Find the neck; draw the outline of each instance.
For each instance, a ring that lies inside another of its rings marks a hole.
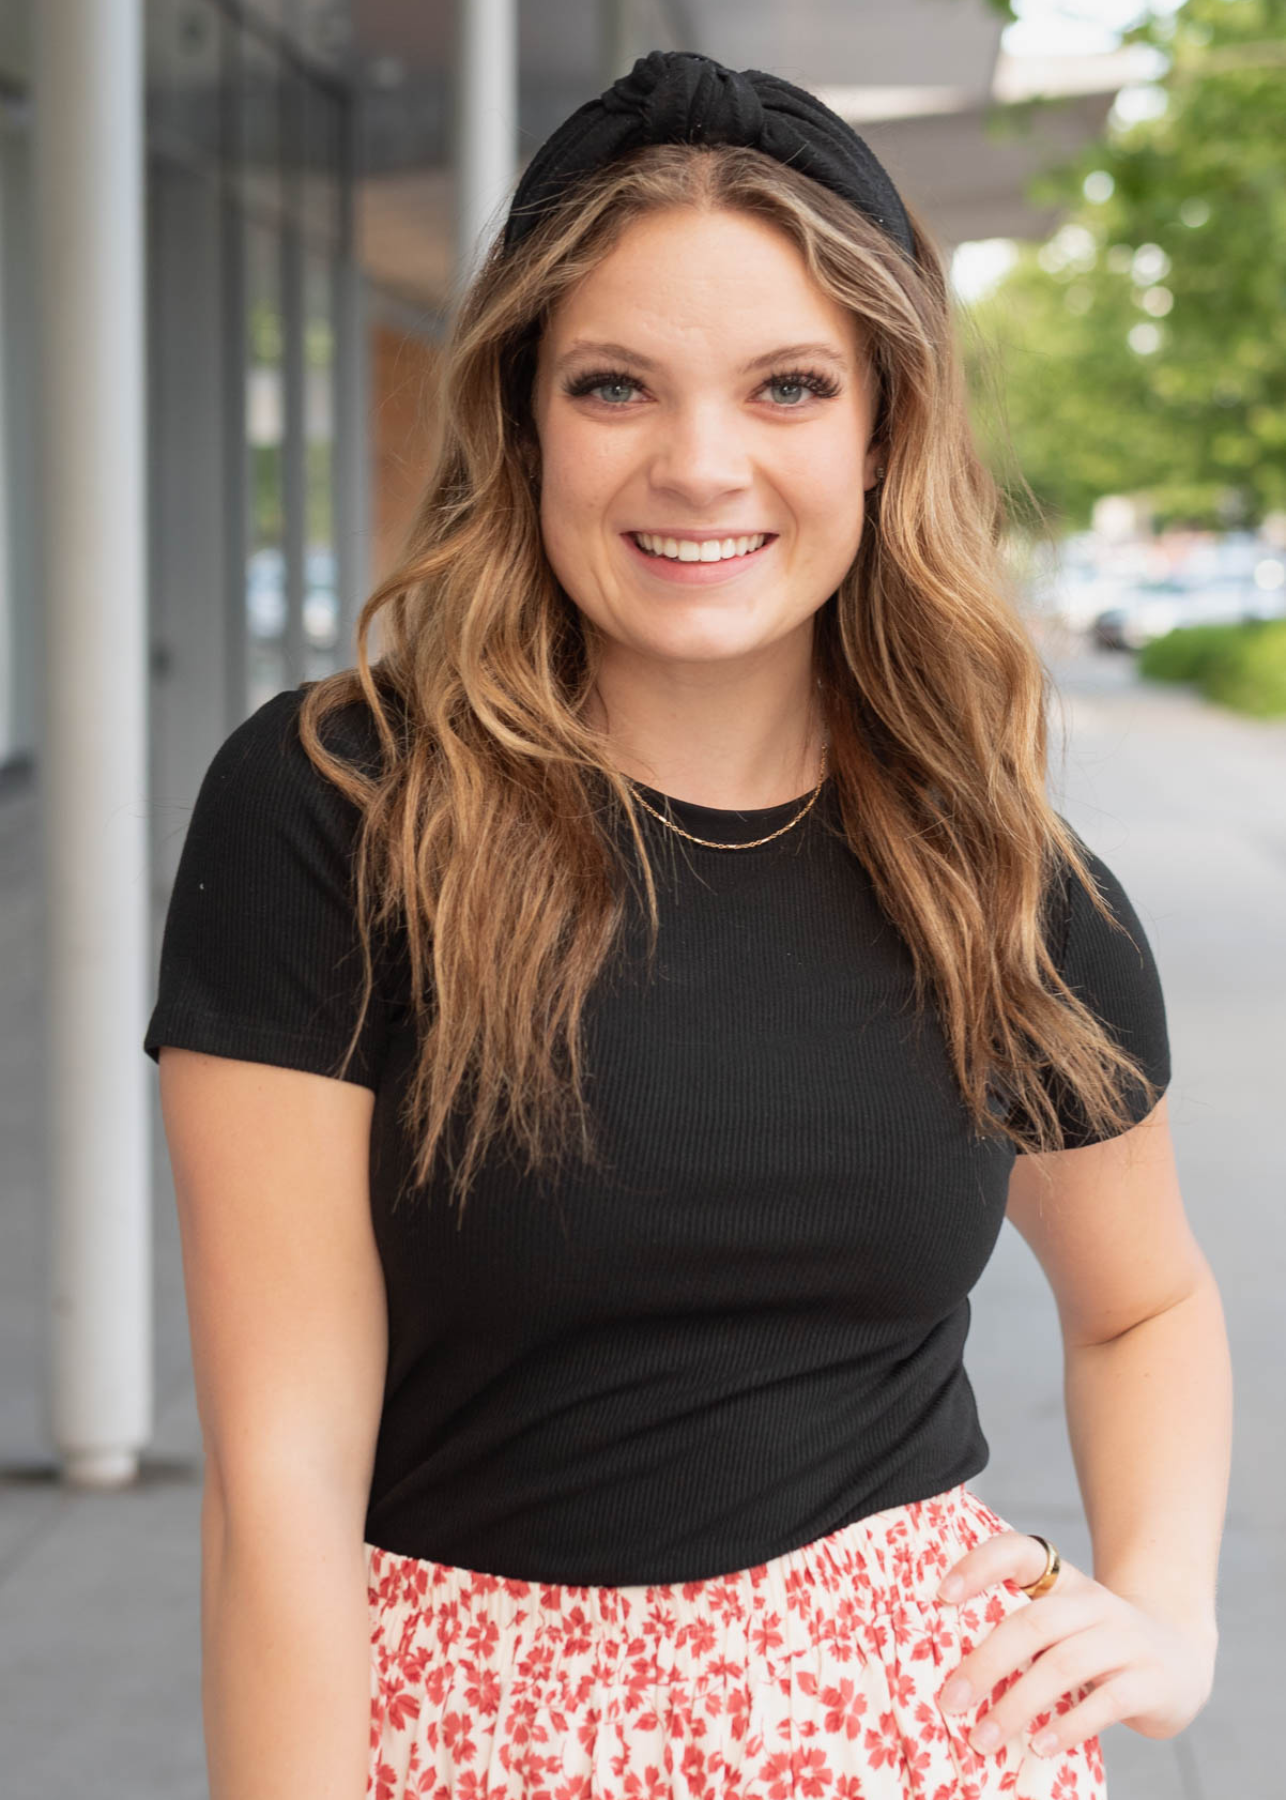
[[[587,708],[588,721],[608,738],[610,761],[624,774],[671,797],[722,809],[756,809],[776,806],[810,793],[821,776],[825,733],[820,691],[807,663],[789,671],[765,670],[736,677],[711,666],[689,665],[640,679],[641,673],[605,657]]]

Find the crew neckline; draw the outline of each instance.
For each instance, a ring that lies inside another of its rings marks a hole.
[[[813,788],[790,800],[765,808],[718,808],[668,795],[634,778],[630,778],[634,790],[660,811],[669,811],[676,823],[697,836],[721,843],[734,844],[768,834],[790,820],[811,797]],[[815,812],[825,799],[832,779],[831,772],[827,770],[816,805],[810,811]],[[658,829],[664,829],[654,820],[650,821]]]

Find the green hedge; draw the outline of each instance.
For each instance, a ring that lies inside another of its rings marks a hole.
[[[1234,710],[1261,717],[1286,716],[1286,619],[1229,624],[1211,624],[1177,628],[1141,648],[1138,659],[1139,673],[1148,679],[1194,683],[1205,696]]]

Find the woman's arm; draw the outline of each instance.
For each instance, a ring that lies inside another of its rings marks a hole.
[[[1216,1644],[1215,1587],[1230,1462],[1231,1374],[1222,1311],[1214,1280],[1183,1213],[1164,1096],[1145,1121],[1115,1138],[1081,1148],[1016,1160],[1007,1214],[1035,1252],[1056,1296],[1065,1346],[1065,1386],[1069,1431],[1093,1545],[1093,1576],[1067,1564],[1050,1591],[1004,1619],[959,1665],[968,1693],[940,1696],[947,1709],[993,1689],[1023,1663],[1031,1664],[1005,1691],[969,1741],[983,1752],[1040,1717],[1044,1730],[1032,1740],[1039,1754],[1064,1750],[1120,1720],[1147,1737],[1171,1737],[1189,1723],[1211,1692]],[[956,1564],[957,1587],[939,1591],[955,1603],[1004,1580],[1030,1585],[1041,1574],[1045,1554],[1027,1533],[1004,1532],[978,1546]]]
[[[1101,1343],[1066,1343],[1065,1394],[1071,1444],[1093,1542],[1095,1578],[1158,1618],[1165,1618],[1214,1647],[1217,1640],[1215,1600],[1218,1557],[1228,1487],[1231,1425],[1231,1373],[1221,1300],[1210,1269],[1205,1265],[1193,1289],[1162,1312]]]
[[[1065,1396],[1070,1439],[1093,1544],[1094,1576],[1108,1588],[1214,1643],[1217,1564],[1229,1479],[1232,1400],[1229,1350],[1218,1289],[1184,1214],[1164,1096],[1147,1120],[1118,1137],[1080,1149],[1016,1161],[1007,1215],[1037,1255],[1056,1296],[1065,1348]]]
[[[211,1800],[263,1800],[297,1792],[337,1800],[360,1800],[366,1794],[370,1730],[368,1606],[361,1533],[331,1497],[298,1479],[264,1483],[251,1505],[245,1492],[231,1509],[216,1498],[218,1490],[208,1479],[202,1518],[202,1705]]]
[[[206,1454],[202,1515],[202,1699],[212,1800],[277,1800],[287,1792],[321,1800],[364,1800],[370,1752],[370,1647],[363,1540],[387,1352],[387,1321],[383,1281],[370,1219],[368,1173],[371,1090],[317,1075],[171,1048],[160,1052],[161,1094],[178,1206],[197,1398]]]

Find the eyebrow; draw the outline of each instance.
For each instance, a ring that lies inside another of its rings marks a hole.
[[[825,359],[841,367],[847,367],[848,359],[831,344],[819,342],[784,345],[754,358],[741,367],[739,374],[748,374],[784,361],[811,358]],[[589,354],[626,362],[645,370],[655,370],[660,366],[656,360],[618,344],[577,339],[573,341],[556,365],[559,369],[578,355]]]

